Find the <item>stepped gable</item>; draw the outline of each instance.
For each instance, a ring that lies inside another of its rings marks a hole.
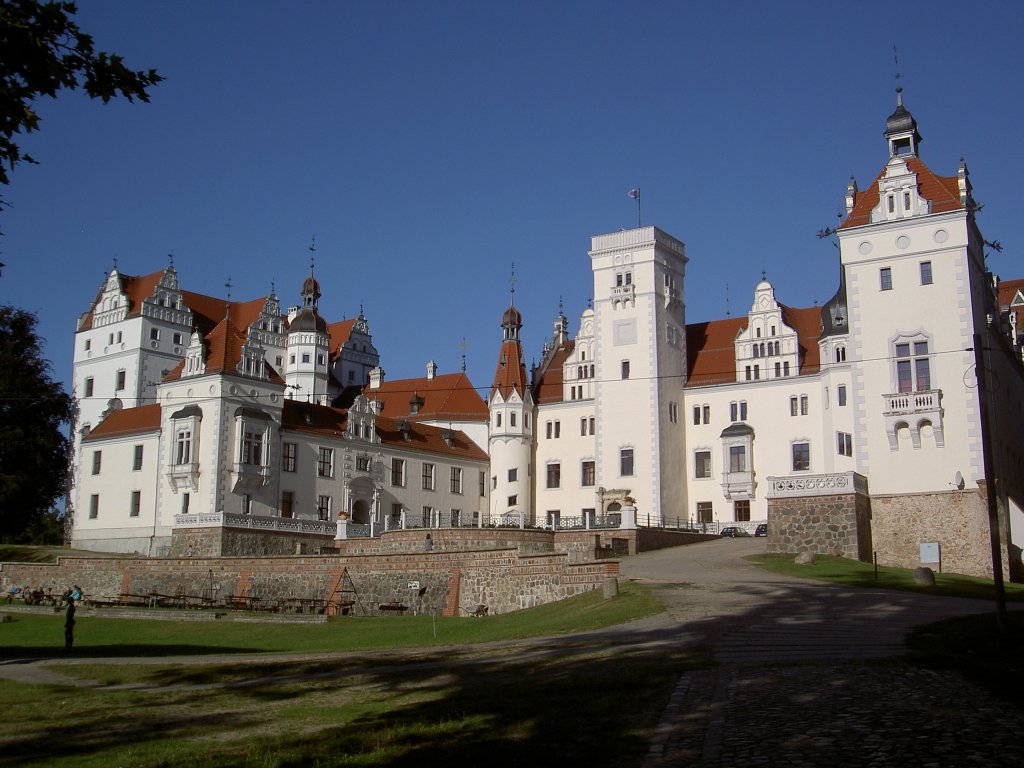
[[[489,417],[487,405],[464,372],[419,378],[385,381],[376,389],[365,386],[362,393],[369,399],[383,404],[379,415],[394,418],[406,418],[414,420],[454,419],[487,421]],[[410,413],[410,401],[415,394],[424,401],[416,413]]]
[[[551,353],[549,357],[544,361],[543,366],[534,377],[533,390],[534,401],[539,404],[562,402],[564,398],[564,364],[575,348],[575,340],[567,340]]]
[[[161,406],[154,403],[127,409],[120,409],[111,412],[93,429],[83,438],[83,442],[159,431],[161,423]]]
[[[747,327],[748,319],[746,316],[686,325],[688,375],[687,386],[702,386],[736,382],[736,364],[735,339],[739,332]],[[779,303],[784,323],[797,332],[799,349],[799,375],[816,374],[820,369],[820,352],[817,341],[821,333],[821,307],[795,308]]]
[[[165,269],[150,274],[141,276],[134,276],[118,273],[121,289],[129,301],[128,316],[131,317],[140,315],[143,300],[153,295],[156,288],[164,274]],[[104,291],[105,287],[101,286],[78,330],[82,331],[91,329],[95,309]]]
[[[919,196],[931,202],[931,212],[936,213],[962,209],[964,205],[960,198],[959,181],[957,177],[945,177],[936,175],[917,157],[909,156],[904,158],[909,169],[917,175]],[[871,185],[866,189],[855,194],[853,208],[839,228],[842,229],[870,224],[871,211],[879,205],[878,181],[885,176],[886,169],[882,169]]]
[[[229,316],[224,318],[215,328],[203,337],[206,369],[204,375],[216,374],[239,375],[237,368],[242,358],[241,351],[247,340],[247,336],[234,323],[233,318]],[[164,378],[164,382],[179,380],[184,369],[186,359],[182,359]],[[267,372],[267,380],[284,385],[284,380],[271,365],[265,363],[264,367]]]

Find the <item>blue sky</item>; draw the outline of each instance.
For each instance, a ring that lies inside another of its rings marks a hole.
[[[332,321],[356,315],[363,306],[389,379],[423,375],[430,358],[446,373],[459,370],[464,338],[470,379],[485,394],[496,363],[513,262],[527,360],[538,358],[562,300],[574,334],[591,292],[588,250],[591,236],[637,225],[637,209],[627,190],[641,188],[643,219],[684,240],[689,261],[684,290],[688,323],[745,313],[763,269],[786,305],[806,306],[827,301],[837,286],[838,250],[814,232],[833,225],[851,174],[865,188],[887,160],[883,121],[895,109],[893,45],[898,45],[905,101],[923,133],[922,158],[939,175],[953,175],[962,155],[971,169],[982,232],[1006,247],[989,265],[1005,279],[1024,276],[1018,227],[1013,225],[1022,173],[1022,3],[932,2],[927,4],[794,2],[234,2],[79,0],[78,22],[101,49],[121,53],[132,68],[156,67],[165,77],[148,104],[98,103],[72,92],[38,104],[42,129],[21,142],[42,164],[17,168],[3,196],[13,206],[0,214],[1,301],[36,311],[56,378],[70,382],[74,328],[113,262],[130,275],[161,270],[170,251],[185,288],[215,295],[248,299],[267,294],[273,282],[284,305],[297,304],[314,235],[322,314]]]

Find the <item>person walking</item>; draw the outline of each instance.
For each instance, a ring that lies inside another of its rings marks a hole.
[[[76,610],[74,600],[69,600],[66,612],[65,627],[65,643],[64,650],[69,651],[72,649],[74,637],[75,615]]]

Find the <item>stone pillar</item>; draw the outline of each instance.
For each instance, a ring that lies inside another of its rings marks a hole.
[[[336,540],[347,539],[348,537],[348,531],[347,531],[349,520],[346,518],[337,520],[337,532],[335,538]]]
[[[621,507],[620,512],[620,529],[631,530],[635,530],[637,527],[636,519],[637,511],[635,505],[626,505]]]

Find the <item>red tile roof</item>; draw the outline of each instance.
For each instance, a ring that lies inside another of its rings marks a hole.
[[[568,340],[556,349],[544,365],[543,369],[535,377],[533,389],[534,401],[539,404],[561,402],[564,397],[564,372],[563,368],[565,361],[571,354],[575,347],[575,340]]]
[[[1018,291],[1024,293],[1024,279],[1016,279],[1012,280],[1000,280],[998,287],[998,301],[1000,313],[1009,311],[1011,302]]]
[[[241,350],[248,337],[233,323],[233,316],[224,319],[211,331],[203,337],[206,369],[205,374],[223,373],[238,375],[237,367],[242,357]],[[164,381],[180,380],[185,362],[184,358],[164,377]],[[284,383],[280,375],[267,363],[266,368],[270,382]]]
[[[522,398],[526,396],[528,381],[525,364],[522,357],[521,344],[516,340],[507,340],[502,343],[499,359],[495,372],[490,396],[493,397],[495,392],[500,392],[504,400],[508,400],[513,391],[518,392]]]
[[[735,340],[738,333],[747,326],[748,318],[739,317],[687,325],[686,330],[688,373],[687,386],[702,386],[736,382]],[[821,307],[793,308],[780,304],[784,323],[797,332],[799,350],[799,375],[813,374],[820,370],[820,356],[817,342],[821,332]]]
[[[960,199],[958,178],[937,176],[917,157],[908,157],[906,161],[909,169],[917,174],[919,195],[931,202],[931,212],[936,213],[965,208]],[[870,223],[870,213],[879,203],[878,181],[885,175],[884,167],[872,184],[866,189],[855,195],[854,207],[840,228],[845,228],[864,225]]]
[[[356,319],[350,319],[328,324],[327,328],[329,336],[329,350],[332,357],[337,357],[341,348],[350,338]]]
[[[487,405],[464,372],[436,375],[431,378],[426,377],[382,382],[381,386],[375,390],[367,386],[362,390],[368,399],[383,403],[381,415],[386,417],[428,420],[450,419],[487,421],[489,417]],[[417,413],[411,414],[410,401],[415,395],[424,400]]]
[[[132,408],[116,410],[112,412],[83,438],[83,442],[159,431],[161,422],[161,408],[159,404],[149,404]]]
[[[423,451],[477,461],[487,461],[487,454],[459,430],[453,430],[422,424],[410,420],[377,415],[376,420],[376,431],[383,445],[396,449]],[[338,437],[347,429],[348,414],[345,410],[290,400],[285,400],[283,409],[282,429],[309,434]],[[451,444],[444,439],[447,434]]]

